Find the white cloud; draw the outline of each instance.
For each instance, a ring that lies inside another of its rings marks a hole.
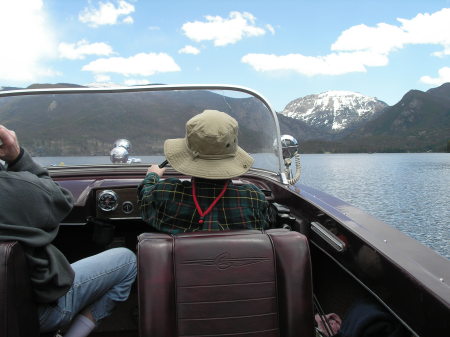
[[[12,82],[36,81],[39,77],[55,76],[60,73],[44,65],[46,60],[56,56],[56,44],[52,29],[48,26],[42,0],[1,0],[0,5],[0,42],[1,47],[0,58],[0,80]]]
[[[198,55],[200,52],[201,51],[197,48],[193,46],[189,45],[187,45],[179,50],[178,53],[183,54],[187,54]]]
[[[433,78],[429,76],[422,76],[420,80],[424,83],[437,86],[447,82],[450,82],[450,67],[444,67],[440,69],[439,69],[438,73],[439,77]]]
[[[181,70],[172,57],[164,53],[140,53],[127,58],[122,57],[102,58],[93,61],[82,67],[82,71],[90,71],[96,73],[118,73],[127,76],[150,76],[156,73],[169,72],[175,72]]]
[[[79,15],[79,20],[82,22],[87,24],[92,27],[97,27],[103,25],[111,25],[118,24],[120,20],[119,17],[126,16],[121,22],[129,24],[133,23],[133,18],[129,14],[135,12],[135,7],[131,4],[126,1],[121,0],[116,1],[117,6],[112,2],[100,2],[98,9],[91,6],[85,8]]]
[[[273,36],[275,34],[275,30],[273,26],[269,24],[264,25],[266,26],[267,30],[271,32]]]
[[[367,71],[367,67],[380,66],[386,66],[389,62],[389,54],[409,45],[436,45],[442,47],[442,51],[437,51],[432,55],[442,57],[450,55],[450,8],[446,8],[431,14],[419,14],[411,19],[397,19],[399,24],[395,25],[380,23],[372,27],[363,24],[354,26],[342,32],[336,41],[331,46],[331,53],[324,56],[307,56],[300,54],[279,55],[261,54],[247,54],[240,60],[248,64],[258,71],[274,71],[279,70],[292,71],[309,76],[320,75],[339,75],[347,73]],[[439,79],[423,76],[422,81],[436,81]]]
[[[140,85],[145,85],[150,83],[150,81],[146,79],[128,79],[124,81],[124,84],[129,86]]]
[[[440,58],[444,57],[448,55],[450,55],[450,44],[449,46],[445,46],[444,49],[444,50],[437,52],[432,53],[433,56],[440,57]]]
[[[125,17],[122,21],[123,23],[130,24],[134,23],[134,21],[133,17],[129,16]]]
[[[320,75],[340,75],[351,72],[365,72],[367,66],[381,66],[386,65],[388,61],[386,57],[382,55],[368,52],[356,52],[352,53],[333,53],[323,57],[316,57],[306,56],[299,54],[290,54],[281,56],[264,54],[248,54],[243,57],[241,61],[250,65],[257,71],[294,71],[301,74],[309,76]]]
[[[343,32],[332,46],[332,50],[350,51],[363,50],[369,50],[384,53],[389,53],[397,49],[402,48],[408,45],[427,44],[439,45],[445,48],[450,48],[450,8],[445,8],[432,14],[426,13],[421,13],[411,19],[397,19],[400,25],[392,25],[380,23],[374,27],[369,27],[365,25],[354,26]]]
[[[111,77],[107,75],[101,74],[99,74],[95,76],[95,81],[101,83],[106,83],[111,82]]]
[[[255,25],[256,18],[251,13],[234,11],[230,13],[228,18],[223,18],[219,16],[205,16],[206,21],[196,21],[183,24],[182,29],[185,35],[189,38],[197,42],[206,41],[214,41],[214,46],[223,46],[236,43],[246,37],[251,37],[264,35],[266,33],[265,29]]]
[[[105,43],[101,42],[94,43],[90,43],[86,40],[81,40],[76,43],[71,43],[73,44],[61,42],[58,47],[60,57],[69,59],[73,60],[78,59],[84,59],[88,55],[96,55],[105,56],[112,55],[113,51],[112,47]]]
[[[84,84],[89,87],[106,88],[112,88],[123,87],[125,86],[112,82],[92,82],[90,83]]]
[[[404,45],[407,38],[407,33],[400,28],[392,25],[381,23],[374,27],[369,27],[365,25],[360,25],[354,26],[344,31],[339,37],[335,43],[331,45],[331,50],[336,51],[363,51],[363,50],[386,54],[393,50],[402,48]]]
[[[398,19],[401,23],[401,27],[407,34],[407,39],[406,43],[415,44],[434,44],[450,47],[450,8],[446,8],[431,14],[427,13],[419,14],[414,18],[410,20],[402,19]]]

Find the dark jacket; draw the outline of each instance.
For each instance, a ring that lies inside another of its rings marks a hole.
[[[69,263],[65,257],[56,247],[51,244],[57,234],[60,222],[71,210],[73,202],[70,192],[61,187],[50,178],[48,171],[36,163],[27,152],[21,150],[21,154],[15,162],[5,167],[0,164],[0,241],[18,241],[23,244],[26,256],[29,264],[34,293],[38,302],[43,303],[53,302],[66,293],[73,281],[74,273]]]

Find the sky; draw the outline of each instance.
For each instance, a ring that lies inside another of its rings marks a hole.
[[[139,85],[153,83],[176,84],[234,84],[254,89],[268,100],[277,111],[281,111],[290,101],[300,97],[332,90],[352,91],[380,99],[393,106],[411,89],[426,90],[450,81],[450,0],[195,0],[0,0],[0,86],[26,87],[34,83],[71,83],[83,85]]]

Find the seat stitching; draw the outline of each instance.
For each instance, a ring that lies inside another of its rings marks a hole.
[[[222,336],[226,337],[227,336],[235,336],[261,333],[265,332],[278,331],[278,329],[276,328],[274,329],[270,329],[254,331],[244,332],[238,333],[234,333],[228,334],[230,333],[222,334],[215,334],[197,335],[199,334],[191,335],[181,335],[178,337],[207,337],[218,336],[218,337]]]
[[[231,284],[220,284],[200,285],[194,285],[178,286],[177,288],[181,289],[182,288],[193,288],[212,287],[230,287],[244,285],[248,285],[267,284],[271,284],[276,283],[275,279],[274,281],[270,281],[252,282],[235,283]]]
[[[188,318],[178,319],[181,321],[203,321],[222,320],[236,319],[249,318],[257,317],[268,316],[277,315],[277,312],[268,312],[270,313],[261,314],[237,316],[220,317],[214,318]]]
[[[253,298],[247,299],[229,300],[225,300],[211,301],[193,302],[176,302],[179,304],[196,304],[219,303],[231,303],[242,302],[257,301],[267,299],[273,299],[277,297],[275,296],[271,296],[273,297],[267,297]]]

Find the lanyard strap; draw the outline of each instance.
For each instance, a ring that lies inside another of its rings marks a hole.
[[[222,198],[226,191],[228,184],[229,181],[227,180],[224,185],[220,193],[219,194],[205,211],[202,210],[198,202],[196,194],[196,188],[195,179],[193,179],[192,184],[192,191],[194,203],[197,210],[200,216],[198,223],[201,224],[204,222],[204,217],[209,213],[210,213],[213,208],[221,198]]]

